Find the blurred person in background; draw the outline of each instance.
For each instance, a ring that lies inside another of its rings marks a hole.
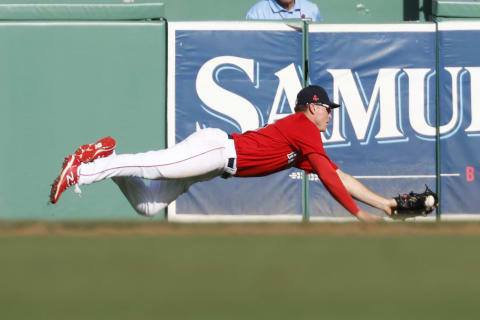
[[[316,4],[306,0],[261,0],[250,8],[246,16],[246,20],[273,20],[296,19],[307,19],[315,22],[319,22],[323,21],[318,8]]]

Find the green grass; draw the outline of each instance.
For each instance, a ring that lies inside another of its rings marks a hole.
[[[146,236],[31,236],[23,237],[5,236],[0,238],[0,319],[210,319],[471,319],[478,318],[480,290],[480,254],[480,237],[475,235],[432,236],[264,235],[220,235]]]

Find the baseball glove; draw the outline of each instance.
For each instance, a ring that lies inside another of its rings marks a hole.
[[[403,194],[398,196],[394,198],[397,202],[397,206],[392,213],[391,218],[397,220],[403,220],[407,218],[415,217],[420,216],[425,216],[433,211],[438,205],[438,199],[437,194],[432,191],[426,185],[426,190],[422,193],[414,193],[413,191],[408,194]]]

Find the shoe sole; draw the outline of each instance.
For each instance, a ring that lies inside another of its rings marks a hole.
[[[58,201],[59,197],[59,190],[60,190],[59,186],[65,177],[66,173],[72,166],[75,159],[75,157],[73,156],[69,156],[69,158],[67,157],[63,165],[63,168],[60,174],[57,178],[52,185],[52,191],[54,190],[56,191],[51,193],[53,193],[53,198],[51,194],[50,200],[52,204],[56,203]]]

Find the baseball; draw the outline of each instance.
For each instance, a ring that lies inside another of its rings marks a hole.
[[[433,207],[435,203],[435,200],[433,196],[431,195],[430,195],[426,197],[425,202],[425,207],[428,208]]]

